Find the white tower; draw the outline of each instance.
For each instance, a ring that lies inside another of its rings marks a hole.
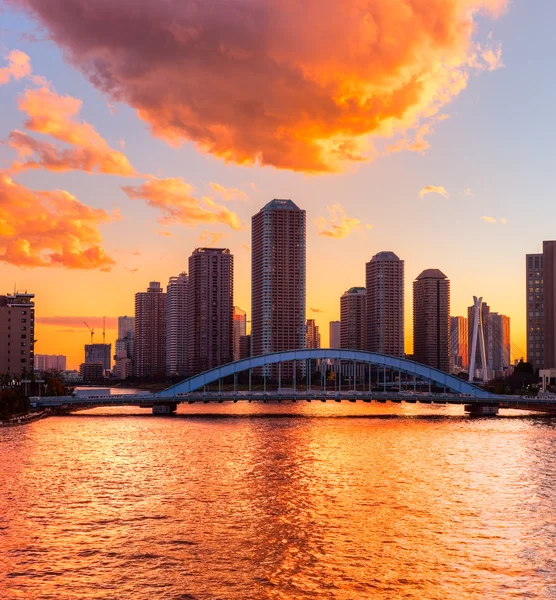
[[[482,310],[482,297],[478,298],[474,296],[474,312],[470,359],[469,370],[469,381],[473,382],[476,369],[476,360],[477,344],[479,344],[479,355],[481,365],[479,379],[484,382],[487,378],[487,370],[486,353],[481,308]]]

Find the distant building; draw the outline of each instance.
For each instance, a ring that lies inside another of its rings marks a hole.
[[[543,254],[526,254],[526,304],[527,308],[526,317],[527,345],[527,361],[532,364],[534,370],[543,369],[544,365],[544,292],[544,281]]]
[[[306,348],[321,348],[321,340],[320,336],[319,327],[314,319],[308,319],[306,323]]]
[[[111,369],[111,344],[85,344],[85,363],[89,364],[94,363],[101,363],[106,371]]]
[[[391,251],[385,251],[377,254],[366,264],[367,316],[366,324],[367,332],[366,341],[367,351],[376,352],[399,357],[404,356],[404,261]]]
[[[82,363],[80,366],[80,374],[82,378],[84,383],[93,383],[101,381],[104,379],[104,371],[105,373],[104,365],[100,362],[95,363]]]
[[[274,199],[263,207],[252,219],[252,352],[254,356],[306,347],[306,213],[289,199]],[[282,368],[282,377],[291,379],[293,364],[286,362]],[[276,377],[277,367],[267,366],[260,369],[263,373]]]
[[[159,282],[150,282],[147,292],[140,292],[135,294],[135,343],[133,363],[133,372],[135,376],[140,377],[163,375],[166,369],[166,295],[163,291]]]
[[[188,333],[188,374],[193,375],[230,362],[233,358],[233,283],[234,263],[233,256],[227,248],[197,248],[189,258]]]
[[[341,318],[340,322],[341,326],[340,345],[341,349],[366,350],[366,300],[367,292],[365,287],[352,287],[341,296],[340,305]]]
[[[329,348],[341,348],[341,325],[340,321],[329,321]]]
[[[502,376],[511,364],[510,317],[492,312],[489,315],[489,330],[487,352],[487,359],[488,369],[494,371],[495,376]]]
[[[189,276],[183,271],[180,275],[170,278],[167,288],[166,301],[166,375],[171,376],[179,375],[184,377],[187,372],[187,350],[188,338]]]
[[[239,360],[251,357],[251,335],[245,335],[240,337],[239,344]]]
[[[34,361],[34,369],[43,372],[58,372],[65,371],[67,360],[65,355],[53,355],[35,354]]]
[[[240,359],[240,341],[241,337],[246,335],[247,317],[245,311],[238,307],[234,307],[233,312],[233,360],[236,361]]]
[[[13,375],[17,377],[23,374],[32,373],[34,366],[34,325],[35,315],[34,294],[22,293],[16,293],[0,296],[0,373]]]
[[[437,269],[427,269],[421,273],[413,283],[414,337],[414,361],[446,372],[450,371],[450,282],[444,273]]]
[[[544,369],[552,369],[556,368],[556,241],[543,241],[543,282],[542,286],[543,294],[543,317],[544,339]],[[536,285],[532,287],[541,287]]]
[[[451,372],[459,372],[467,370],[469,365],[468,332],[468,327],[467,318],[460,316],[450,317],[450,368]]]
[[[132,360],[126,357],[121,357],[116,360],[114,367],[114,375],[117,379],[124,380],[132,376]]]
[[[135,328],[135,318],[128,316],[118,316],[118,338],[115,344],[115,357],[123,357],[122,352],[125,352],[125,357],[133,359]]]

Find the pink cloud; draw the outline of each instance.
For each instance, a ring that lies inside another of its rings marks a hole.
[[[9,5],[25,10],[47,28],[49,37],[63,49],[65,57],[113,102],[126,102],[150,125],[154,134],[175,145],[192,139],[200,150],[239,164],[261,164],[307,172],[327,172],[342,169],[342,163],[369,159],[369,135],[391,136],[419,126],[422,119],[434,115],[466,87],[468,70],[476,66],[471,59],[475,51],[472,39],[479,11],[496,18],[507,5],[507,0],[365,0],[308,0],[304,2],[289,0],[214,0],[172,2],[147,0],[6,0]],[[493,49],[493,57],[481,51],[481,64],[496,65],[497,49]]]
[[[13,50],[8,55],[8,66],[6,67],[0,68],[0,85],[7,84],[12,79],[18,80],[31,74],[31,70],[30,57],[26,54],[18,50]]]

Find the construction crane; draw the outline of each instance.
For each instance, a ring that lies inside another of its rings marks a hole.
[[[84,322],[84,323],[89,330],[91,335],[91,344],[93,344],[94,329],[90,328],[86,322]]]

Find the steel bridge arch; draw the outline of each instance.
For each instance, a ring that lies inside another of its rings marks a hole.
[[[489,398],[491,394],[472,384],[459,378],[430,367],[402,358],[376,353],[356,350],[334,349],[305,349],[293,350],[256,356],[229,363],[191,377],[156,394],[159,397],[172,397],[186,395],[214,382],[229,376],[252,369],[282,362],[316,360],[339,360],[370,364],[374,366],[384,367],[410,375],[446,388],[455,393],[469,395],[475,398]]]

